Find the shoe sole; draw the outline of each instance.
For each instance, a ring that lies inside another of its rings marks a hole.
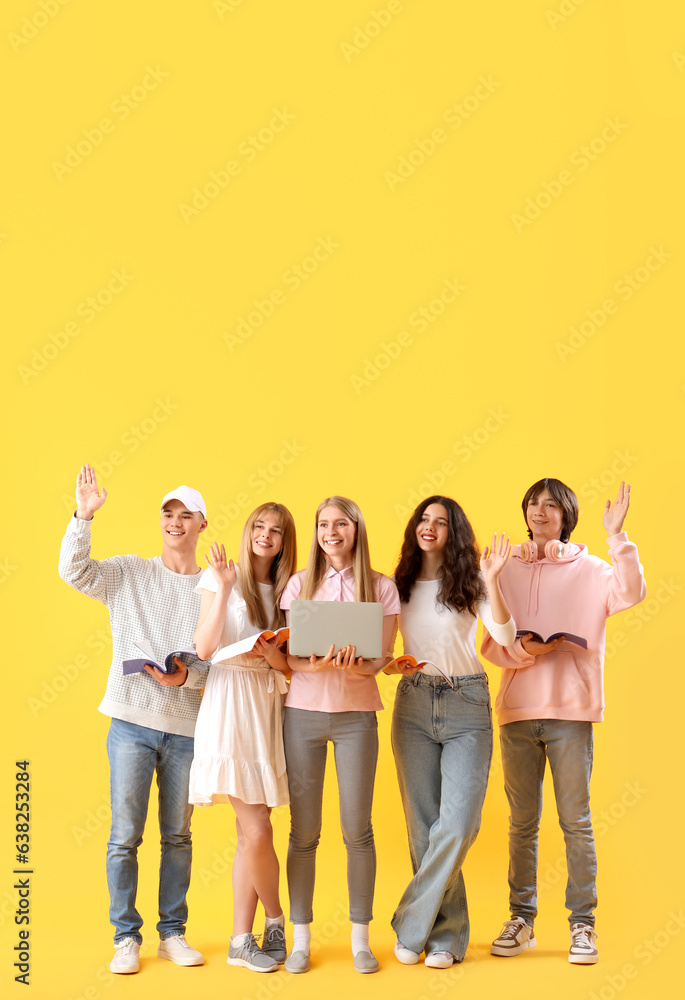
[[[427,957],[424,961],[424,965],[427,967],[437,969],[447,969],[453,967],[454,961],[448,963],[446,962],[431,962]]]
[[[137,965],[134,969],[133,967],[118,969],[113,968],[110,964],[110,971],[114,974],[120,975],[135,974],[139,972],[140,965]]]
[[[517,956],[527,949],[532,948],[536,946],[536,942],[535,938],[532,938],[514,949],[505,949],[500,946],[492,945],[489,954],[500,957],[513,957]]]
[[[269,973],[277,970],[278,966],[276,965],[266,968],[261,968],[251,964],[247,960],[232,958],[227,958],[227,964],[234,966],[243,967],[259,973]]]
[[[598,961],[598,955],[591,956],[581,955],[573,955],[569,954],[568,962],[572,964],[596,964]]]
[[[158,957],[162,959],[170,961],[181,967],[192,967],[199,966],[204,964],[204,959],[200,960],[180,961],[165,953],[160,953],[158,950]]]

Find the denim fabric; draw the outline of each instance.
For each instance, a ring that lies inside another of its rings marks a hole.
[[[404,948],[417,952],[450,951],[458,961],[463,958],[469,941],[469,922],[462,864],[479,830],[492,753],[492,719],[486,674],[453,677],[454,690],[443,678],[417,674],[398,683],[392,722],[392,743],[407,826],[414,876],[402,896],[391,923]]]
[[[505,788],[510,807],[509,868],[510,905],[512,916],[522,916],[531,927],[537,914],[537,885],[538,833],[542,807],[543,778],[547,759],[551,769],[559,821],[565,838],[568,875],[565,904],[570,911],[569,921],[594,925],[594,910],[596,906],[596,857],[589,800],[593,753],[593,730],[591,722],[550,719],[513,721],[502,726],[500,732]]]
[[[371,818],[373,792],[378,750],[377,718],[374,711],[357,711],[328,713],[285,707],[284,741],[290,794],[291,824],[287,863],[287,870],[292,923],[312,923],[316,852],[321,832],[323,791],[328,741],[332,741],[338,784],[342,835],[347,851],[347,872],[351,922],[367,924],[371,921],[376,869],[376,858]]]
[[[186,894],[189,886],[192,854],[190,827],[192,808],[188,802],[188,779],[193,756],[193,738],[166,733],[112,718],[107,741],[111,778],[112,826],[107,852],[107,874],[110,897],[110,919],[115,928],[115,944],[129,936],[141,944],[142,919],[135,906],[138,880],[137,849],[142,842],[153,775],[157,774],[161,844],[158,929],[161,939],[184,933],[187,916]]]

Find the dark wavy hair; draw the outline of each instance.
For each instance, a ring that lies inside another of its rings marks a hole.
[[[478,603],[485,597],[485,590],[480,571],[480,553],[471,524],[463,510],[452,498],[437,495],[426,498],[418,505],[407,524],[397,567],[395,571],[395,580],[402,602],[408,602],[414,585],[421,569],[422,553],[417,540],[416,531],[426,508],[432,504],[440,504],[445,507],[448,517],[448,536],[439,573],[440,586],[437,597],[438,602],[448,608],[457,612],[468,611],[475,617],[478,613]]]
[[[528,537],[532,540],[533,534],[528,526],[527,513],[528,503],[536,501],[546,488],[552,498],[562,511],[562,526],[560,542],[568,542],[571,534],[577,525],[578,519],[578,501],[575,493],[560,480],[553,478],[545,478],[538,481],[527,490],[522,502],[522,508],[527,528]]]

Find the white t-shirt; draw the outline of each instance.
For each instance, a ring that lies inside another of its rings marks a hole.
[[[441,581],[415,581],[408,603],[402,603],[399,621],[404,651],[419,660],[430,660],[439,665],[442,672],[450,676],[463,676],[483,673],[484,669],[476,655],[476,637],[477,619],[467,611],[459,612],[449,609],[436,601]],[[489,599],[485,599],[478,604],[478,615],[494,640],[501,645],[508,646],[514,642],[517,628],[512,618],[505,624],[494,623]],[[427,675],[440,675],[435,667],[428,665],[421,671]]]
[[[238,578],[232,589],[227,602],[226,614],[221,638],[217,650],[262,631],[259,627],[252,624],[248,616],[246,603],[243,597],[240,582],[240,571],[238,567]],[[271,669],[266,661],[260,657],[242,655],[233,657],[226,662],[231,664],[256,668]],[[217,593],[218,585],[212,571],[208,568],[203,573],[196,588],[198,592],[205,590]],[[270,614],[273,604],[273,585],[259,583],[261,595],[267,614]]]

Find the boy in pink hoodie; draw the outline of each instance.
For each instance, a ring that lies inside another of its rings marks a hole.
[[[486,631],[481,650],[486,658],[504,669],[496,704],[499,724],[505,787],[510,807],[509,874],[511,916],[490,949],[493,955],[514,956],[536,944],[532,927],[537,914],[536,883],[538,832],[542,808],[542,788],[546,760],[550,764],[559,819],[565,837],[568,874],[566,900],[571,928],[570,963],[593,964],[598,960],[594,927],[596,859],[589,801],[593,738],[592,723],[604,720],[603,674],[606,618],[639,603],[645,596],[645,583],[636,547],[622,529],[629,505],[630,487],[622,482],[615,502],[606,501],[603,520],[613,565],[589,554],[586,546],[568,542],[578,519],[577,496],[559,480],[548,478],[537,482],[526,492],[522,506],[531,542],[516,547],[500,578],[501,588],[518,628],[516,642],[508,648],[497,645]]]

